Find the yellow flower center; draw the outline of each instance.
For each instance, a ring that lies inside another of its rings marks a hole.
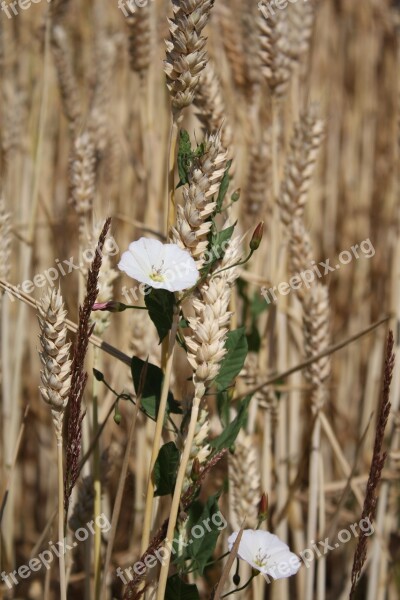
[[[158,272],[154,272],[149,275],[149,276],[153,281],[158,282],[162,282],[164,281],[164,277]]]
[[[150,278],[151,279],[156,282],[164,282],[164,277],[161,273],[163,266],[164,261],[162,261],[160,268],[156,269],[154,265],[152,267],[153,271],[151,272],[149,276]]]
[[[269,557],[269,555],[267,554],[262,555],[261,552],[261,548],[260,548],[254,559],[255,564],[260,567],[263,567],[267,565]]]

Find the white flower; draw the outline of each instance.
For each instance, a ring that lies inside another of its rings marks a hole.
[[[199,277],[199,273],[195,262],[188,252],[180,248],[175,244],[164,244],[157,240],[142,237],[137,241],[132,242],[129,246],[129,250],[123,253],[118,266],[120,270],[125,272],[131,277],[154,288],[166,289],[170,291],[180,291],[194,286]]]
[[[284,578],[296,574],[301,564],[300,560],[297,555],[291,552],[288,546],[275,535],[263,530],[255,530],[250,529],[244,530],[239,544],[238,557],[244,560],[255,569],[260,571],[268,582],[270,576],[274,579]],[[233,532],[228,539],[228,545],[230,552],[239,532]]]

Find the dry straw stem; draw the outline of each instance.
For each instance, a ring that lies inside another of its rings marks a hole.
[[[166,358],[166,364],[161,393],[153,442],[147,486],[145,513],[144,518],[141,547],[142,553],[148,547],[150,537],[152,512],[155,486],[153,479],[153,470],[159,451],[167,404],[168,394],[171,378],[176,338],[179,322],[179,313],[177,309],[173,321],[168,342],[168,346]]]
[[[174,113],[180,112],[185,107],[191,105],[199,80],[200,74],[207,62],[205,46],[207,40],[200,34],[207,23],[214,0],[172,0],[173,18],[169,20],[170,38],[166,43],[167,49],[165,65],[164,69],[167,77],[167,86],[170,93],[172,108]]]
[[[3,196],[0,196],[0,277],[3,279],[8,279],[10,273],[11,263],[10,265],[11,251],[11,215],[6,209],[5,201]]]
[[[192,404],[189,427],[178,471],[170,511],[170,515],[166,535],[166,541],[173,539],[177,521],[178,513],[181,503],[181,496],[187,467],[189,460],[198,418],[201,397],[195,396]],[[162,564],[158,584],[156,600],[164,600],[171,555],[169,552],[167,558]]]
[[[226,454],[226,450],[222,450],[213,456],[201,470],[197,478],[186,491],[182,496],[181,500],[182,514],[188,509],[196,497],[201,486],[208,473],[213,469]],[[148,547],[138,560],[145,562],[146,557],[153,556],[155,552],[163,543],[166,537],[169,520],[167,518],[152,539]],[[137,574],[137,572],[127,586],[123,598],[126,600],[137,600],[142,597],[144,590],[142,586],[138,589],[139,586],[147,574]]]
[[[141,397],[147,372],[147,362],[143,368],[140,377],[139,387],[137,393],[136,404],[133,413],[128,435],[125,452],[118,484],[117,492],[114,504],[111,521],[111,528],[110,537],[108,541],[104,567],[103,577],[100,595],[99,597],[107,600],[107,579],[109,567],[111,563],[112,552],[115,539],[117,532],[117,527],[121,509],[125,484],[129,465],[130,458],[137,418],[139,412],[141,401]]]
[[[336,352],[364,336],[388,321],[392,317],[386,316],[351,337],[329,347],[317,355],[309,358],[284,372],[278,373],[268,378],[267,380],[247,389],[244,393],[237,397],[238,399],[242,399],[248,395],[253,394],[274,383],[298,371],[306,368],[316,360],[318,360]]]
[[[231,551],[228,559],[225,565],[221,576],[217,586],[212,595],[210,600],[218,600],[220,599],[225,585],[228,579],[229,574],[237,556],[238,551],[244,528],[246,522],[242,522],[241,526]]]
[[[89,339],[89,343],[96,347],[101,349],[106,353],[120,361],[129,367],[131,364],[131,358],[126,354],[122,352],[117,348],[105,342],[95,335],[91,335]],[[37,305],[36,301],[31,298],[28,294],[26,294],[8,282],[3,280],[0,277],[0,288],[4,290],[9,294],[20,300],[29,306],[36,309]],[[78,330],[78,325],[69,319],[65,319],[65,323],[69,331],[76,333]]]
[[[385,432],[391,406],[389,399],[390,397],[390,387],[392,379],[395,360],[393,351],[394,343],[393,333],[390,329],[387,339],[384,368],[383,373],[383,382],[381,400],[376,427],[376,431],[373,454],[370,469],[363,509],[361,519],[367,519],[371,522],[374,521],[378,499],[377,491],[381,478],[383,469],[386,459],[386,452],[382,452]],[[358,542],[354,557],[351,577],[352,585],[349,598],[352,600],[355,596],[356,586],[366,559],[367,545],[367,536],[361,532]]]
[[[238,275],[238,270],[233,265],[237,263],[240,257],[240,238],[235,238],[230,244],[221,262],[219,274],[209,276],[208,280],[201,285],[199,291],[199,298],[194,298],[192,302],[196,317],[188,317],[189,325],[192,331],[191,335],[185,337],[185,341],[188,348],[188,359],[193,370],[194,398],[192,404],[188,431],[179,467],[173,496],[167,533],[167,540],[171,540],[174,534],[182,490],[189,462],[197,425],[200,405],[206,391],[206,387],[218,374],[221,362],[226,353],[225,341],[231,314],[228,310],[230,299],[231,287]],[[163,600],[166,586],[170,561],[170,554],[161,566],[157,600]]]

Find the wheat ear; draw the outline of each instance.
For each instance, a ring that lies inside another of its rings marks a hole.
[[[324,135],[324,122],[318,116],[317,105],[311,105],[303,114],[299,122],[295,127],[291,143],[290,153],[286,164],[284,178],[281,189],[279,201],[281,212],[281,219],[286,226],[290,226],[294,217],[302,218],[309,191],[312,177],[315,169],[315,165]]]
[[[206,39],[200,34],[207,23],[214,0],[172,0],[173,18],[169,20],[170,38],[166,43],[167,47],[166,59],[164,68],[167,79],[167,86],[170,94],[173,111],[178,112],[192,103],[196,88],[199,82],[200,74],[207,62],[205,49]]]
[[[258,20],[260,39],[260,50],[261,72],[268,85],[274,99],[281,100],[285,97],[290,79],[292,62],[290,55],[290,51],[288,37],[289,30],[287,17],[284,11],[278,11],[274,14],[267,14],[262,6]]]
[[[190,251],[200,270],[203,263],[203,256],[208,246],[208,237],[211,227],[211,222],[209,218],[215,211],[216,205],[214,198],[225,171],[227,153],[221,143],[220,134],[206,135],[204,142],[204,153],[192,171],[189,185],[183,189],[183,205],[177,207],[177,215],[176,224],[171,231],[171,237],[173,242]]]
[[[261,491],[260,472],[256,448],[254,446],[252,436],[241,432],[236,440],[234,453],[228,455],[229,475],[230,513],[231,524],[234,530],[240,529],[243,519],[246,518],[246,525],[250,528],[256,528],[258,520],[258,506],[261,496]]]
[[[150,5],[148,4],[130,14],[126,19],[128,30],[128,39],[129,61],[131,70],[143,78],[147,72],[151,61],[151,42]]]
[[[92,212],[95,193],[96,166],[95,151],[95,145],[90,134],[86,131],[75,140],[73,153],[70,163],[70,184],[71,194],[70,201],[74,208],[78,216],[79,222],[79,235],[81,247],[87,237],[88,225],[88,220]]]
[[[186,343],[189,347],[188,358],[193,369],[194,397],[192,404],[188,430],[178,471],[171,507],[166,539],[172,541],[179,509],[181,493],[183,488],[188,467],[200,411],[200,404],[206,391],[206,387],[218,374],[221,362],[226,353],[225,344],[228,323],[231,315],[228,309],[230,298],[230,290],[238,275],[238,268],[234,266],[240,258],[240,238],[235,238],[230,244],[221,262],[221,273],[210,276],[207,281],[199,289],[200,298],[194,299],[193,304],[195,308],[196,317],[190,319],[190,326],[193,333],[185,338]],[[167,581],[170,558],[170,553],[161,568],[157,596],[157,600],[163,600]]]
[[[307,268],[311,261],[311,242],[310,237],[304,226],[304,209],[319,148],[322,142],[323,124],[317,117],[315,106],[311,106],[295,129],[291,145],[291,153],[288,159],[279,202],[281,218],[287,228],[290,238],[290,261],[292,274],[295,275]],[[321,419],[317,416],[323,407],[326,391],[324,385],[330,371],[330,357],[325,357],[311,364],[308,369],[307,376],[312,385],[311,396],[311,408],[316,417],[312,432],[312,445],[313,451],[310,457],[309,474],[309,508],[307,530],[308,541],[315,538],[317,525],[320,461]],[[302,289],[299,295],[303,310],[303,323],[306,352],[308,356],[323,352],[330,344],[329,328],[329,299],[327,287],[318,282],[314,282],[310,289]],[[311,565],[306,577],[305,600],[311,600],[313,593],[315,566]],[[318,572],[319,577],[323,576],[324,571],[321,567]]]
[[[57,440],[58,486],[58,532],[59,540],[64,540],[64,508],[63,461],[63,442],[62,429],[65,410],[67,406],[71,380],[71,361],[69,356],[70,344],[67,340],[67,327],[65,323],[66,315],[61,295],[58,290],[53,289],[38,303],[38,317],[40,328],[40,342],[42,350],[39,354],[43,368],[41,375],[42,386],[39,388],[43,399],[50,407]],[[65,558],[62,552],[59,559],[60,579],[60,590],[61,600],[66,600]]]
[[[53,56],[56,68],[63,110],[68,121],[71,135],[75,135],[78,129],[82,117],[81,100],[79,91],[73,67],[72,51],[69,42],[67,33],[65,29],[62,25],[58,24],[52,28],[52,46]]]

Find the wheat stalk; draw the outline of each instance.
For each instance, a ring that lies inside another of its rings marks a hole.
[[[64,514],[63,457],[62,453],[63,441],[62,430],[65,410],[67,406],[71,382],[71,375],[70,344],[67,340],[67,328],[65,324],[66,313],[61,295],[58,290],[54,289],[43,297],[38,306],[38,317],[40,328],[40,342],[42,350],[39,354],[43,368],[41,375],[42,386],[39,388],[43,399],[50,407],[57,440],[58,474],[58,530],[59,540],[64,540]],[[62,552],[59,559],[60,576],[60,592],[62,600],[66,600],[65,560]]]

